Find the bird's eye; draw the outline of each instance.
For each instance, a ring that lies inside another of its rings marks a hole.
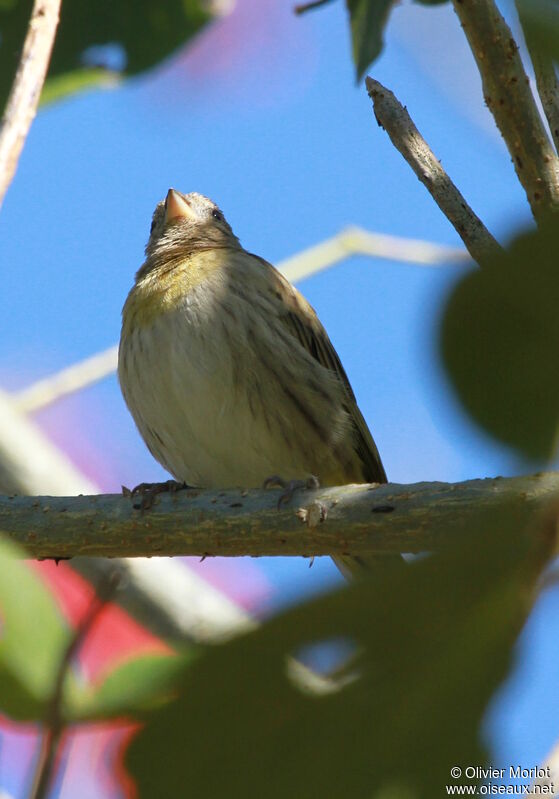
[[[219,210],[215,209],[213,210],[212,211],[212,217],[218,221],[223,221],[223,215]]]

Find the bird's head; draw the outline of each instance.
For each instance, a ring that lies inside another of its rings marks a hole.
[[[222,212],[212,200],[195,192],[183,194],[170,187],[164,201],[159,202],[153,213],[149,239],[145,249],[147,257],[154,256],[158,259],[162,256],[187,255],[197,250],[218,247],[240,246],[238,241]]]

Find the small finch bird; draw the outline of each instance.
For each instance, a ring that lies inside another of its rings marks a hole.
[[[272,474],[303,482],[315,475],[322,485],[387,481],[376,445],[359,409],[344,368],[326,332],[309,303],[270,263],[244,250],[217,205],[197,192],[183,195],[172,188],[155,209],[144,260],[123,308],[118,371],[123,397],[151,454],[181,483],[202,488],[261,487]],[[368,558],[335,557],[336,563],[345,575],[368,567]]]

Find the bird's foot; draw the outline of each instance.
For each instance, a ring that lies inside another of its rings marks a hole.
[[[263,489],[275,488],[279,487],[284,489],[278,500],[278,510],[280,510],[283,504],[288,504],[297,490],[306,489],[317,489],[321,486],[317,477],[312,475],[305,480],[298,479],[289,481],[285,480],[278,475],[274,475],[266,479],[263,484]]]
[[[140,483],[131,490],[125,486],[122,486],[122,492],[124,496],[129,496],[133,499],[139,497],[140,501],[133,501],[133,507],[143,512],[150,509],[153,505],[158,494],[165,493],[175,493],[180,490],[188,488],[186,483],[173,480],[168,480],[163,482],[149,483]]]

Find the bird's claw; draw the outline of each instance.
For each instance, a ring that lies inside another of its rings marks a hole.
[[[131,490],[122,485],[122,492],[124,496],[130,496],[131,498],[140,497],[140,502],[133,502],[133,508],[143,512],[150,509],[153,505],[158,494],[165,493],[174,493],[188,487],[185,482],[179,482],[175,480],[168,480],[163,482],[149,483],[140,483]]]
[[[317,477],[312,475],[305,480],[298,479],[287,481],[277,475],[273,475],[265,480],[262,487],[266,489],[279,487],[284,489],[278,500],[277,507],[280,511],[283,504],[288,504],[292,499],[295,492],[301,489],[317,489],[321,486]]]

